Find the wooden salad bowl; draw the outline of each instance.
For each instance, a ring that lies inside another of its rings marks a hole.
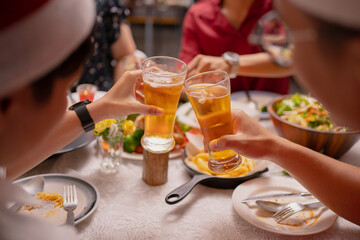
[[[293,142],[309,148],[326,155],[334,158],[338,159],[352,147],[359,139],[360,135],[360,131],[355,131],[351,130],[344,132],[337,132],[325,131],[313,129],[309,127],[304,127],[291,123],[277,115],[275,109],[276,104],[281,101],[285,98],[291,97],[291,95],[284,95],[276,98],[267,105],[267,110],[278,134],[283,137]]]

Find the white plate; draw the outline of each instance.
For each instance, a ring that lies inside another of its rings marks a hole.
[[[199,129],[200,127],[197,119],[190,102],[187,102],[179,107],[176,113],[179,121],[188,125],[191,127]],[[250,116],[255,119],[259,119],[259,111],[257,111],[246,106],[246,104],[241,102],[235,101],[231,101],[231,108],[234,109],[240,109],[247,113]]]
[[[142,162],[143,158],[143,154],[135,153],[128,153],[124,151],[122,152],[122,156],[124,159],[137,160],[141,160]],[[183,153],[183,151],[182,150],[178,151],[170,152],[169,157],[169,159],[172,159],[180,157]]]
[[[65,185],[75,185],[77,190],[78,198],[78,207],[74,210],[75,220],[75,224],[78,224],[86,219],[92,215],[97,207],[100,199],[98,190],[94,186],[88,182],[79,178],[64,174],[42,174],[45,180],[44,192],[54,193],[58,193],[63,196],[63,190]],[[23,214],[29,215],[42,218],[59,225],[65,223],[66,217],[66,212],[63,208],[57,207],[53,207],[53,204],[46,204],[44,208],[36,209],[29,211],[22,208],[19,212]],[[13,182],[20,185],[24,184],[35,176],[31,176]]]
[[[271,217],[273,213],[271,213],[258,207],[254,201],[246,203],[242,203],[241,200],[251,197],[270,194],[296,192],[308,191],[294,179],[290,177],[279,176],[277,177],[264,177],[250,180],[238,186],[234,191],[232,197],[233,206],[238,214],[245,220],[257,227],[268,231],[285,235],[307,235],[319,233],[328,229],[334,224],[337,218],[337,215],[326,207],[307,209],[287,219],[283,222],[285,224],[279,224]],[[298,201],[304,197],[293,197],[291,198],[275,199],[273,200],[282,203],[288,203],[292,201]]]
[[[249,91],[249,93],[252,99],[258,103],[258,105],[260,113],[260,119],[269,119],[270,117],[268,113],[266,112],[261,112],[261,108],[266,105],[273,99],[281,95],[277,93],[264,91],[260,91],[252,90],[254,91]],[[233,101],[240,102],[246,104],[247,100],[247,99],[246,95],[244,91],[238,91],[240,92],[235,92],[231,94],[231,98]]]

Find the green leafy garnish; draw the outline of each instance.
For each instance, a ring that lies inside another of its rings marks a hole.
[[[281,173],[285,174],[283,175],[291,176],[286,170],[282,170]]]

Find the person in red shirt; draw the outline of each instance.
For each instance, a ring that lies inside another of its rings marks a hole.
[[[243,90],[261,90],[275,92],[281,94],[287,94],[289,90],[289,77],[283,77],[291,75],[291,68],[283,68],[272,62],[270,57],[267,53],[263,53],[260,47],[248,43],[248,37],[252,31],[261,16],[273,9],[271,0],[200,0],[189,9],[184,19],[181,49],[179,55],[180,59],[189,64],[189,76],[195,73],[218,69],[225,70],[229,73],[231,67],[221,56],[228,51],[236,53],[240,55],[239,68],[236,75],[241,75],[231,80],[231,87],[233,92]],[[266,78],[263,76],[270,77],[279,77],[277,78]]]

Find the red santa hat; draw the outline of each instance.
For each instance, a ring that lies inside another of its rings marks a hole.
[[[89,35],[93,27],[96,14],[94,0],[9,0],[2,2],[0,11],[0,97],[5,95],[38,79],[55,68],[67,58]]]
[[[288,0],[291,2],[297,7],[302,10],[314,16],[326,21],[350,28],[360,30],[360,0]]]

